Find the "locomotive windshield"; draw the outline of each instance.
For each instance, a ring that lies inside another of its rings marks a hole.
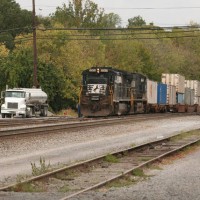
[[[5,93],[5,97],[9,97],[20,98],[25,98],[25,93],[24,92],[16,91],[6,91]]]
[[[87,81],[87,84],[107,84],[107,79],[105,78],[93,77],[89,77]]]

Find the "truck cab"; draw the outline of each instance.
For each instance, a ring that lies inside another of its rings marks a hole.
[[[13,89],[8,89],[5,91],[1,93],[1,98],[3,101],[1,107],[1,112],[2,118],[6,118],[5,117],[9,118],[14,116],[31,117],[38,112],[39,112],[41,116],[47,116],[48,107],[47,100],[47,95],[40,89],[19,88],[15,88]]]

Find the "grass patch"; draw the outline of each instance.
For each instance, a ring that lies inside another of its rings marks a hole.
[[[114,163],[118,163],[119,161],[120,160],[116,157],[110,154],[108,154],[105,158],[106,163],[107,162]]]
[[[46,190],[44,188],[38,187],[35,185],[31,183],[19,183],[15,185],[12,189],[12,191],[17,192],[32,192],[30,193],[37,192],[45,192]]]
[[[32,174],[33,176],[37,176],[45,173],[50,171],[51,165],[50,167],[50,163],[46,164],[45,159],[41,157],[40,156],[39,166],[35,166],[37,165],[35,163],[31,163],[32,170]]]
[[[17,183],[20,183],[30,177],[27,175],[17,175],[16,180]]]
[[[137,146],[135,145],[137,144],[132,143],[134,144],[131,144],[131,146],[132,148]]]
[[[182,132],[178,135],[173,137],[173,138],[170,139],[170,141],[174,141],[182,139],[189,137],[193,135],[200,135],[200,130],[195,130],[187,132]]]
[[[136,168],[138,169],[134,169],[132,172],[132,175],[135,176],[142,177],[146,177],[146,175],[144,173],[143,169],[139,168]]]
[[[139,157],[140,162],[141,161],[145,161],[145,162],[151,159],[152,158],[146,157]]]
[[[147,168],[153,170],[163,170],[163,168],[158,165],[154,164],[150,165],[148,165]]]
[[[76,113],[78,112],[70,108],[67,109],[59,111],[61,112],[56,113],[56,115],[61,116],[66,116],[77,117],[78,114]]]
[[[69,181],[74,179],[75,176],[78,176],[74,173],[76,172],[69,173],[71,172],[66,171],[64,172],[58,173],[54,175],[54,178],[61,180],[65,180]]]
[[[135,184],[135,180],[131,179],[130,176],[126,176],[118,180],[114,181],[111,182],[106,185],[106,188],[117,187],[115,188],[125,187],[133,184],[134,182]]]
[[[64,193],[70,191],[69,186],[67,185],[62,186],[59,190],[59,192],[63,192]]]
[[[127,156],[128,155],[128,151],[123,151],[122,155],[125,156]]]

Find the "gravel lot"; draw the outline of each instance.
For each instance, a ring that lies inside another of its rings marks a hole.
[[[1,141],[0,152],[0,180],[2,185],[11,181],[18,175],[31,174],[31,167],[30,162],[38,162],[40,157],[44,157],[46,161],[51,163],[52,166],[61,163],[71,163],[79,160],[83,160],[91,157],[103,154],[133,145],[141,144],[142,143],[175,134],[179,132],[200,128],[200,124],[199,122],[200,116],[188,116],[186,117],[180,117],[169,119],[152,120],[123,125],[116,125],[111,127],[107,127],[95,129],[88,129],[87,131],[81,130],[77,132],[55,134],[51,133],[47,135],[33,136],[27,136],[12,138],[8,138],[5,140]],[[97,198],[96,197],[96,193],[92,193],[87,199],[98,199],[98,195],[100,199],[112,199],[108,195],[112,195],[114,200],[121,195],[114,196],[116,188],[113,193],[112,190],[107,193],[97,194]],[[16,199],[18,195],[19,195],[20,199],[32,199],[44,199],[38,193],[38,197],[32,194],[25,195],[18,194],[12,198]],[[129,188],[121,189],[123,197],[117,199],[133,199],[128,197],[125,198],[125,194],[129,189]],[[136,196],[136,199],[157,199],[145,197],[143,191],[141,197]],[[0,199],[8,199],[8,194],[0,193]],[[47,199],[54,199],[54,194],[46,194]],[[137,189],[132,194],[137,195]],[[156,198],[160,200],[164,198]],[[57,194],[55,199],[58,199]],[[62,194],[58,195],[62,197]],[[92,198],[94,194],[95,198]],[[13,196],[11,195],[9,199]],[[173,183],[169,183],[169,185]]]

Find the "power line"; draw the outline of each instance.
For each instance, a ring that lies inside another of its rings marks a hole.
[[[200,29],[195,27],[187,26],[181,26],[177,28],[171,27],[146,27],[126,28],[44,28],[39,28],[36,30],[41,31],[78,31],[78,32],[82,31],[86,32],[87,31],[97,31],[96,34],[73,34],[67,35],[72,37],[75,36],[91,36],[89,37],[96,36],[100,36],[105,35],[103,36],[126,35],[137,35],[141,34],[141,35],[160,34],[168,34],[187,33],[195,33],[200,31]],[[5,33],[10,31],[11,30],[20,30],[20,28],[18,28],[14,29],[0,30],[0,35],[1,33],[5,34]],[[25,29],[33,30],[31,29],[33,28],[28,27],[23,27],[22,30]],[[144,31],[148,31],[149,32],[144,32]],[[125,33],[122,32],[126,31],[125,32]]]
[[[60,40],[66,41],[70,41],[74,40],[79,41],[91,41],[108,40],[123,40],[121,41],[128,40],[151,40],[166,39],[170,39],[187,38],[195,38],[200,37],[200,35],[193,35],[177,36],[165,36],[159,37],[161,36],[156,35],[156,37],[134,37],[118,38],[60,38]],[[59,39],[58,37],[37,37],[37,40],[48,40]],[[23,38],[17,39],[15,41],[16,43],[21,42],[28,41],[32,40],[32,37]]]
[[[77,31],[117,31],[115,30],[120,31],[137,30],[155,30],[172,29],[189,29],[200,28],[200,26],[179,26],[175,27],[169,26],[161,27],[149,26],[151,27],[146,26],[144,27],[139,27],[123,28],[38,28],[37,30],[45,31],[52,30],[56,31],[60,30]]]
[[[126,7],[102,7],[103,9],[114,10],[163,10],[167,9],[165,10],[176,9],[200,9],[200,6],[179,6],[177,7],[128,7],[130,8]],[[54,5],[50,5],[36,4],[36,7],[54,8],[61,7],[62,5],[61,6],[57,5],[58,6]],[[28,7],[32,7],[30,6],[25,6]]]
[[[143,35],[152,35],[165,34],[170,35],[168,34],[172,35],[181,33],[195,33],[200,32],[200,30],[196,30],[186,31],[182,30],[182,31],[169,32],[165,31],[153,32],[137,32],[121,33],[110,33],[98,34],[100,33],[94,34],[73,34],[67,35],[65,36],[74,37],[84,37],[82,36],[87,37],[85,36],[89,37],[102,36],[100,37],[105,36],[128,36]]]
[[[145,29],[144,30],[145,31],[153,31],[151,32],[141,32],[143,29],[125,28],[127,29],[100,29],[104,31],[106,31],[106,30],[110,33],[106,33],[104,32],[105,35],[109,35],[110,34],[115,35],[115,33],[112,33],[108,31],[116,32],[114,31],[123,32],[121,31],[130,32],[132,33],[128,33],[131,34],[146,34],[163,33],[183,33],[194,32],[198,32],[200,31],[199,27],[198,29],[194,28],[186,30],[184,29],[174,29],[174,31],[171,29],[150,29],[152,28],[148,29],[149,28]],[[53,29],[49,28],[51,29],[37,29],[40,31],[55,31],[55,30],[68,31],[75,30],[73,29],[63,28],[59,29],[55,28],[56,29],[52,28]],[[81,29],[75,29],[79,31]],[[120,35],[123,35],[121,32]],[[116,35],[118,34],[117,32]],[[81,30],[83,30],[82,28]],[[97,30],[99,30],[98,28]],[[140,32],[138,32],[139,30]]]
[[[42,31],[56,31],[60,30],[65,31],[134,31],[143,30],[156,31],[173,30],[182,30],[179,32],[185,32],[192,31],[191,29],[196,29],[194,30],[193,31],[198,31],[200,30],[200,26],[175,26],[177,27],[172,26],[154,27],[156,26],[152,27],[142,27],[124,28],[37,28],[37,30]],[[11,31],[20,30],[31,30],[32,32],[33,28],[31,27],[19,27],[21,28],[16,28],[10,29],[0,30],[0,33],[3,33]],[[184,29],[188,29],[188,31],[186,30]]]
[[[200,7],[138,7],[134,8],[134,7],[129,8],[123,7],[119,8],[119,7],[117,8],[113,7],[109,7],[104,9],[115,10],[168,10],[183,9],[200,9]]]
[[[0,33],[13,31],[20,30],[32,30],[32,27],[25,26],[27,27],[22,27],[14,28],[10,29],[0,30]]]

